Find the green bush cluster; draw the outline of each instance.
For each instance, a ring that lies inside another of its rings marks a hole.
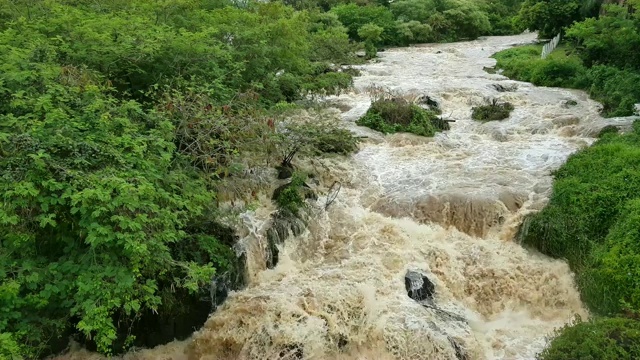
[[[280,191],[274,194],[275,200],[279,209],[287,211],[294,215],[298,214],[301,208],[305,207],[305,194],[304,189],[306,177],[305,175],[299,172],[294,172],[291,181],[284,187],[280,189]]]
[[[605,360],[631,360],[640,358],[640,321],[620,318],[601,318],[585,322],[579,322],[575,324],[566,326],[556,332],[556,336],[542,353],[537,356],[539,360],[569,360],[582,359]]]
[[[439,112],[431,110],[424,109],[401,98],[393,98],[391,99],[379,99],[374,101],[365,115],[356,121],[356,124],[368,127],[374,130],[387,134],[399,132],[407,132],[422,136],[432,137],[437,131],[448,130],[448,124],[440,120],[438,116]]]
[[[510,113],[514,110],[514,106],[510,103],[507,102],[501,103],[494,99],[488,104],[472,108],[472,118],[479,121],[483,122],[496,121],[507,119],[510,115]]]

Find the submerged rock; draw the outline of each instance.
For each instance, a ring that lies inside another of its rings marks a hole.
[[[580,120],[578,116],[572,115],[562,115],[553,119],[552,121],[555,126],[560,127],[578,124]]]
[[[302,214],[295,214],[287,210],[281,209],[272,216],[272,222],[267,231],[268,250],[266,262],[267,268],[271,269],[276,266],[279,260],[279,251],[277,246],[283,243],[288,238],[300,235],[305,229],[307,225]]]
[[[496,91],[501,92],[513,92],[517,90],[518,89],[518,85],[516,84],[509,84],[505,85],[501,84],[492,84],[492,86]]]
[[[409,297],[418,302],[426,300],[432,301],[435,290],[435,285],[427,277],[422,274],[418,272],[409,270],[405,276],[405,287],[407,291]]]
[[[457,341],[450,337],[448,337],[448,339],[455,352],[457,360],[470,360],[470,358],[467,353],[465,348],[460,345]]]
[[[246,253],[243,252],[239,254],[234,264],[231,265],[229,270],[221,274],[216,275],[212,280],[210,286],[210,294],[212,306],[212,312],[216,310],[225,301],[228,296],[229,292],[241,289],[246,285],[245,277],[246,263]]]

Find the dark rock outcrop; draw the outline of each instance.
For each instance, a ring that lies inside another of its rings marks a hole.
[[[421,95],[417,101],[418,104],[428,106],[430,109],[435,110],[439,110],[440,106],[438,102],[429,96],[427,95]]]
[[[246,283],[245,275],[246,263],[246,253],[241,253],[237,258],[234,264],[225,272],[214,277],[210,285],[210,294],[212,306],[212,312],[216,310],[218,306],[224,303],[230,291],[238,290],[244,287]]]
[[[427,277],[420,273],[415,271],[409,271],[405,274],[405,287],[407,291],[409,297],[416,301],[420,302],[427,300],[432,301],[435,293],[435,287],[434,283],[430,281]]]
[[[283,162],[282,164],[276,167],[276,169],[278,172],[278,179],[282,180],[291,178],[295,170],[292,164]]]
[[[267,233],[268,249],[266,262],[267,268],[271,269],[275,267],[279,260],[279,251],[277,246],[283,243],[288,237],[301,235],[306,226],[306,222],[298,215],[286,210],[280,210],[272,216],[271,227],[268,228]]]

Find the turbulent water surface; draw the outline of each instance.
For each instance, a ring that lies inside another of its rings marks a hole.
[[[523,249],[513,238],[523,216],[544,206],[552,184],[550,172],[560,166],[572,152],[589,145],[599,128],[618,119],[603,120],[598,114],[598,105],[581,92],[550,88],[540,88],[483,71],[483,67],[495,65],[489,55],[514,45],[534,41],[534,34],[488,38],[471,42],[418,46],[380,52],[380,60],[361,67],[362,75],[355,80],[356,91],[332,100],[341,102],[343,120],[359,135],[367,136],[359,152],[350,159],[325,161],[325,188],[337,179],[343,186],[335,202],[326,210],[315,210],[307,232],[285,244],[275,269],[264,268],[264,232],[270,209],[244,214],[246,225],[243,243],[248,252],[249,286],[233,295],[189,340],[126,356],[140,358],[199,359],[532,359],[544,346],[546,336],[577,314],[586,316],[567,264]],[[366,89],[373,85],[382,86],[403,94],[427,95],[439,102],[445,116],[456,120],[450,130],[429,139],[403,134],[383,136],[353,124],[368,108],[370,101]],[[470,120],[472,106],[482,104],[486,97],[512,102],[516,108],[508,120],[483,124]],[[436,284],[433,306],[423,306],[406,295],[404,276],[408,270],[420,271]],[[500,84],[512,91],[497,91],[493,84]],[[317,206],[325,204],[320,197]]]

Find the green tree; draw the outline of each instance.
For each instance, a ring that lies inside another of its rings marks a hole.
[[[575,21],[578,21],[584,18],[581,12],[581,4],[579,0],[525,0],[519,14],[519,20],[524,28],[534,31],[539,31],[539,36],[543,38],[551,38],[562,31],[566,27],[570,25]]]
[[[357,41],[365,41],[358,33],[359,29],[368,24],[373,24],[383,29],[381,36],[381,42],[384,44],[390,44],[394,43],[396,37],[395,30],[396,29],[394,16],[388,8],[381,6],[361,6],[351,3],[352,4],[340,5],[330,10],[337,15],[340,21],[348,30],[349,37]]]
[[[384,29],[372,23],[364,25],[358,29],[358,35],[365,41],[365,45],[366,53],[367,58],[372,58],[376,56],[377,52],[376,45],[381,39],[381,35]]]

